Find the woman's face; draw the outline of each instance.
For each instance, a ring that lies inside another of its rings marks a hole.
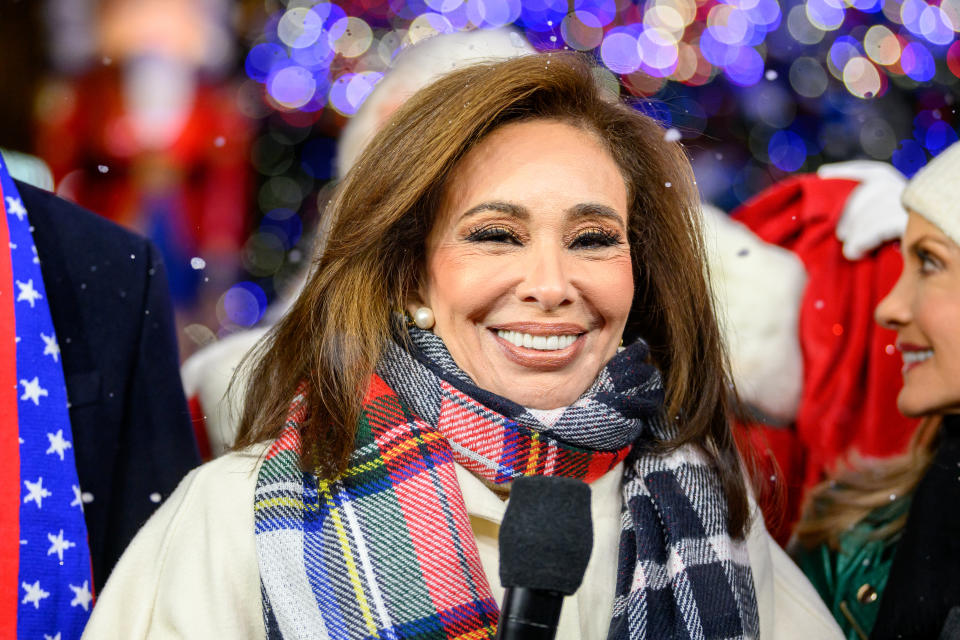
[[[960,411],[960,247],[922,216],[910,213],[902,241],[904,268],[895,286],[876,308],[876,319],[883,326],[897,331],[897,346],[903,357],[903,387],[898,396],[898,408],[903,414],[911,417]]]
[[[627,239],[627,188],[616,163],[594,135],[568,124],[545,119],[505,125],[491,133],[462,159],[454,169],[439,215],[427,241],[426,284],[420,293],[423,303],[435,312],[434,332],[442,338],[455,361],[481,387],[530,408],[553,409],[573,403],[588,387],[617,350],[632,303],[633,281],[630,251]],[[414,311],[421,300],[409,306]]]

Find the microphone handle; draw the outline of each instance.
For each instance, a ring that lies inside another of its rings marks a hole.
[[[554,640],[563,602],[564,594],[560,592],[516,587],[506,588],[498,625],[496,640]]]

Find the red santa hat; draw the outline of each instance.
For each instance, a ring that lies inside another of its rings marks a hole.
[[[896,398],[902,383],[894,333],[877,325],[873,318],[875,305],[890,291],[903,265],[897,246],[889,240],[855,260],[846,258],[836,230],[859,181],[839,178],[827,178],[813,174],[790,178],[769,188],[733,212],[731,217],[747,226],[763,240],[793,252],[804,265],[808,278],[800,296],[798,339],[803,361],[803,385],[794,421],[797,436],[806,450],[805,486],[813,484],[842,457],[854,450],[865,456],[886,456],[903,451],[916,424],[896,411]],[[755,312],[761,314],[782,312],[770,305],[757,305]],[[766,357],[776,360],[783,357],[772,350]]]

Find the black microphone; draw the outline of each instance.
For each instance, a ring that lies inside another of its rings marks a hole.
[[[564,596],[574,594],[580,585],[592,550],[593,532],[590,508],[590,487],[583,482],[568,478],[545,476],[518,477],[511,487],[509,502],[499,531],[500,577],[505,593],[498,624],[496,640],[554,640]]]

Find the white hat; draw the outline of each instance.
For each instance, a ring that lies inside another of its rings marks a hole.
[[[902,202],[905,208],[922,216],[935,225],[956,243],[960,246],[960,141],[953,144],[941,153],[915,175],[908,183],[901,197]]]

